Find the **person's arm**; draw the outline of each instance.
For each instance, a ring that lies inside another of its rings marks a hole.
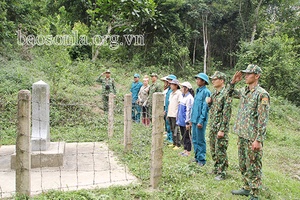
[[[96,82],[102,83],[103,81],[103,77],[102,79],[101,74],[96,80]]]
[[[207,118],[208,114],[208,109],[209,111],[208,105],[205,100],[201,102],[203,103],[202,104],[201,108],[202,108],[200,112],[200,117],[198,123],[199,124],[202,126],[203,126],[204,122]],[[204,99],[206,99],[206,97],[210,97],[210,92],[206,91],[204,91]]]
[[[231,116],[231,108],[232,98],[227,95],[225,97],[224,104],[222,112],[222,118],[220,127],[219,131],[224,132],[227,130],[228,130]]]
[[[116,94],[116,91],[114,79],[112,79],[112,81],[113,93]]]
[[[256,136],[256,141],[263,142],[265,138],[266,132],[266,126],[268,121],[270,105],[270,98],[268,94],[266,93],[262,93],[264,94],[261,94],[259,99],[258,102],[257,112],[258,114],[258,126]]]
[[[231,81],[230,82],[228,90],[228,93],[230,97],[239,98],[240,98],[242,93],[241,90],[235,89],[235,84],[241,81],[243,76],[242,72],[241,71],[237,71],[234,75]]]
[[[191,112],[193,105],[194,101],[194,97],[193,99],[192,95],[189,95],[189,98],[186,105],[186,118],[185,123],[188,124],[189,124],[191,117]]]

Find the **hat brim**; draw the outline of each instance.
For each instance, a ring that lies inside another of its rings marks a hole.
[[[241,70],[242,73],[257,74],[261,74],[259,73],[257,73],[249,70]]]

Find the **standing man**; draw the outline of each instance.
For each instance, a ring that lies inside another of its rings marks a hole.
[[[228,92],[225,86],[226,76],[223,72],[216,71],[213,76],[210,77],[215,90],[209,99],[207,97],[207,102],[210,108],[210,128],[209,139],[211,155],[214,162],[214,167],[211,174],[216,174],[215,180],[219,181],[224,180],[228,166],[228,159],[227,155],[228,141],[229,124],[231,115],[231,106],[232,98],[228,96]]]
[[[109,69],[108,69],[100,75],[96,81],[102,84],[102,93],[103,109],[104,111],[108,111],[108,106],[109,94],[111,93],[116,94],[116,92],[114,80],[115,79],[111,78],[111,73]],[[105,76],[105,78],[102,77]]]
[[[134,74],[134,80],[131,85],[130,91],[132,95],[132,120],[137,123],[141,122],[140,121],[140,115],[141,109],[137,102],[138,98],[138,94],[143,84],[139,81],[140,75],[138,74]]]
[[[208,119],[208,106],[205,100],[208,96],[209,98],[211,93],[209,89],[205,86],[209,84],[208,76],[204,73],[199,73],[199,74],[195,76],[196,81],[198,88],[197,88],[194,100],[193,108],[192,109],[191,118],[190,122],[192,126],[192,140],[194,148],[195,156],[195,162],[201,167],[205,165],[206,163],[206,147],[205,132]]]
[[[261,186],[263,146],[263,142],[266,135],[266,127],[268,119],[270,106],[270,97],[267,91],[260,87],[258,83],[262,71],[260,67],[251,63],[246,70],[239,71],[235,73],[230,84],[230,89],[229,93],[239,98],[240,99],[240,103],[236,121],[234,127],[234,131],[238,136],[238,147],[239,165],[244,185],[242,189],[238,190],[233,190],[231,194],[238,195],[251,196],[250,200],[257,200]],[[247,86],[239,90],[233,90],[236,83],[242,80],[243,75],[245,75],[245,81]]]
[[[151,77],[152,84],[150,85],[149,94],[148,98],[146,102],[144,102],[143,106],[146,105],[150,106],[149,107],[149,110],[150,118],[152,118],[152,102],[153,94],[156,92],[162,92],[162,89],[158,82],[157,83],[158,75],[155,73],[153,73],[150,75]]]

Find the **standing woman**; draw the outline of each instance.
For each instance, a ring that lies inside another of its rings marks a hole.
[[[143,105],[147,99],[148,98],[150,85],[149,84],[149,78],[146,74],[143,79],[143,85],[140,89],[138,94],[138,98],[137,102],[140,107],[141,105],[142,115],[142,124],[146,126],[148,126],[150,124],[149,115],[149,106],[147,104]]]
[[[182,93],[183,97],[180,102],[179,105],[178,110],[178,114],[176,124],[180,127],[180,131],[182,136],[182,141],[184,145],[184,151],[179,154],[182,156],[189,156],[191,151],[191,137],[190,139],[191,131],[191,127],[189,121],[190,123],[191,112],[194,102],[194,92],[192,88],[192,86],[189,82],[185,82],[181,84],[182,88]]]
[[[176,79],[175,79],[170,82],[171,89],[172,91],[169,98],[169,103],[167,117],[169,121],[172,133],[173,144],[169,146],[171,147],[175,150],[179,149],[180,145],[180,135],[179,135],[177,130],[175,131],[176,125],[177,127],[176,122],[178,114],[178,109],[179,103],[183,97],[182,98],[182,93],[180,90],[179,81]]]

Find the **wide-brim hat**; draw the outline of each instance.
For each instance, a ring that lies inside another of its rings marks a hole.
[[[189,88],[187,89],[192,89],[192,85],[188,82],[184,82],[179,85]]]
[[[163,77],[159,80],[166,81],[167,81],[167,77],[169,76],[164,76],[166,77]]]
[[[174,75],[172,74],[171,74],[169,75],[168,75],[166,79],[169,80],[173,80],[178,78]]]
[[[199,78],[205,81],[207,86],[208,84],[209,86],[209,80],[208,76],[204,73],[200,73],[196,75],[195,78]]]
[[[180,84],[178,80],[176,79],[173,80],[169,82],[169,84],[173,84],[178,86],[178,88],[180,88]]]

